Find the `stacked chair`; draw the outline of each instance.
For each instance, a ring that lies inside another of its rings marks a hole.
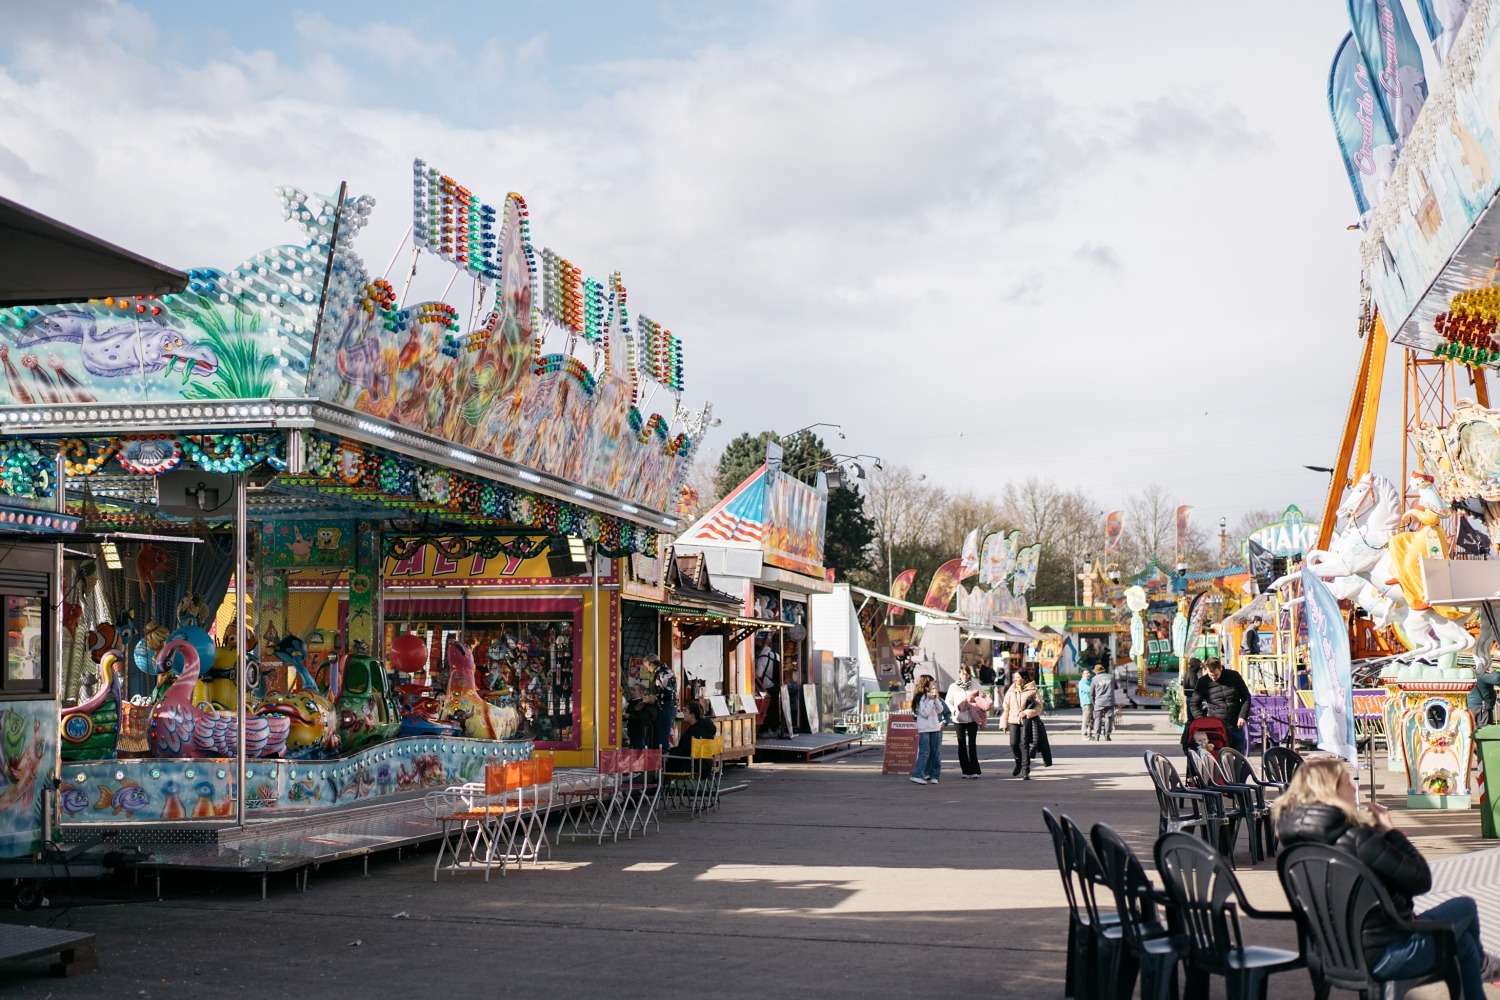
[[[536,861],[542,849],[552,850],[545,830],[553,799],[553,761],[546,757],[528,761],[486,765],[484,782],[470,782],[427,794],[425,802],[429,814],[441,831],[440,847],[434,866],[434,882],[442,871],[483,869],[486,882],[497,863],[503,877],[508,867]]]

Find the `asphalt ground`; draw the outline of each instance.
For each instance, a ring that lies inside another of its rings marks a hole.
[[[102,970],[66,980],[48,978],[44,960],[0,966],[0,995],[79,1000],[87,998],[542,997],[1062,997],[1066,908],[1040,809],[1047,805],[1086,825],[1107,821],[1147,860],[1156,832],[1156,805],[1140,756],[1148,747],[1176,754],[1176,739],[1155,710],[1126,712],[1108,744],[1079,740],[1076,710],[1048,717],[1056,762],[1026,782],[1012,777],[1008,745],[994,731],[981,735],[982,780],[959,780],[952,737],[946,734],[944,778],[938,786],[917,786],[902,775],[881,776],[878,750],[823,764],[759,764],[730,771],[727,783],[745,785],[704,818],[668,817],[661,831],[629,841],[557,845],[551,861],[484,882],[477,873],[431,879],[435,848],[373,858],[366,878],[357,859],[320,868],[303,894],[281,875],[263,903],[257,879],[179,875],[167,879],[159,902],[146,880],[56,886],[46,910],[0,914],[2,920],[78,929],[96,934]],[[1397,808],[1398,821],[1433,858],[1495,846],[1479,839],[1477,814],[1416,814]],[[1272,859],[1251,869],[1242,837],[1239,874],[1254,904],[1285,910]],[[1295,947],[1289,923],[1253,923],[1246,934],[1255,943]],[[1305,972],[1274,978],[1270,997],[1311,996]],[[1381,770],[1382,800],[1395,807],[1397,777]]]

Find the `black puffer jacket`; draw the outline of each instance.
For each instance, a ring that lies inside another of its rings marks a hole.
[[[1372,826],[1351,824],[1342,811],[1332,806],[1318,803],[1291,807],[1281,814],[1276,831],[1283,847],[1304,843],[1329,845],[1348,852],[1372,870],[1390,894],[1401,916],[1410,920],[1413,915],[1412,898],[1430,890],[1432,882],[1430,870],[1423,856],[1399,830],[1383,832]],[[1372,963],[1387,944],[1403,939],[1408,936],[1388,926],[1372,924],[1365,928],[1364,942],[1366,952]]]

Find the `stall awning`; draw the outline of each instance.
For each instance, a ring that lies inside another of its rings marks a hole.
[[[937,610],[856,586],[850,585],[850,591],[889,605],[920,613],[935,619],[946,619],[950,621],[963,621],[967,620],[955,614],[945,611]]]
[[[994,620],[993,625],[999,630],[1017,635],[1026,641],[1042,641],[1045,637],[1040,631],[1021,619],[1008,618]]]
[[[77,302],[110,296],[159,295],[178,292],[186,288],[187,275],[123,249],[4,198],[0,196],[0,307]]]
[[[731,615],[706,609],[638,601],[640,606],[656,610],[674,625],[678,648],[685,649],[703,635],[724,635],[727,647],[735,646],[757,632],[791,628],[791,623]]]

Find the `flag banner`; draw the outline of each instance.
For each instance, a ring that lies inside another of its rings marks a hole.
[[[1176,538],[1176,556],[1179,561],[1183,559],[1188,547],[1188,541],[1190,533],[1193,508],[1188,505],[1179,505],[1176,509],[1175,516]]]
[[[1427,89],[1421,53],[1399,0],[1347,0],[1353,38],[1375,88],[1376,97],[1390,131],[1400,143],[1410,131],[1426,99]]]
[[[986,537],[981,548],[980,575],[980,585],[992,587],[1003,582],[1003,571],[1005,543],[1004,532],[995,532]]]
[[[1358,769],[1359,764],[1356,746],[1351,663],[1347,624],[1336,599],[1325,583],[1313,572],[1304,568],[1300,573],[1306,605],[1311,680],[1319,749],[1341,756]]]
[[[959,579],[966,579],[978,572],[980,564],[979,541],[979,528],[971,530],[965,538],[962,547],[960,562]]]
[[[1024,549],[1018,554],[1014,580],[1012,589],[1015,595],[1022,596],[1034,588],[1038,569],[1041,544],[1036,543]]]
[[[1273,553],[1255,541],[1251,540],[1246,542],[1246,565],[1248,573],[1257,583],[1260,590],[1265,590],[1275,578],[1273,565],[1274,557]]]
[[[1470,0],[1417,0],[1421,15],[1439,65],[1445,64],[1470,6]]]
[[[1475,525],[1470,517],[1459,514],[1459,529],[1455,540],[1455,544],[1459,551],[1465,554],[1479,556],[1486,555],[1490,552],[1491,544],[1490,536],[1483,530]]]
[[[922,606],[933,610],[946,611],[953,600],[959,583],[960,560],[954,559],[941,565],[934,573]]]
[[[910,589],[915,580],[916,574],[916,569],[907,569],[894,577],[889,596],[897,600],[905,600]]]
[[[1362,223],[1381,199],[1394,170],[1399,150],[1395,140],[1379,108],[1367,68],[1360,57],[1352,35],[1347,35],[1337,51],[1329,76],[1328,99],[1336,137]]]
[[[1114,557],[1119,555],[1122,540],[1124,512],[1118,510],[1109,513],[1106,518],[1105,525],[1105,549],[1107,557]]]

